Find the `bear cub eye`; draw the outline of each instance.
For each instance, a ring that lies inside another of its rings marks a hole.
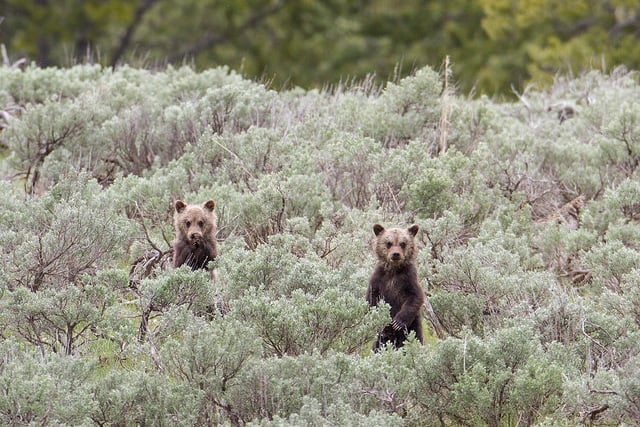
[[[204,223],[201,219],[199,222],[198,220],[198,225],[201,229],[203,227]]]
[[[186,227],[190,227],[191,223],[191,221],[186,221],[185,223]]]
[[[392,244],[391,242],[386,242],[386,246],[387,250],[389,248],[391,248]]]
[[[406,242],[401,242],[400,245],[401,248],[404,249],[405,249],[406,245]]]

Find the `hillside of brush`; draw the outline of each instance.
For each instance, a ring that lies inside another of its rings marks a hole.
[[[640,84],[637,73],[623,69],[557,78],[551,88],[530,88],[512,101],[456,95],[452,78],[426,67],[399,81],[377,83],[374,78],[319,90],[276,90],[224,67],[197,72],[187,67],[156,70],[79,65],[70,68],[0,67],[0,425],[347,425],[449,426],[612,425],[640,423]],[[419,224],[417,268],[433,312],[425,312],[426,343],[411,341],[400,350],[370,351],[376,333],[390,321],[388,305],[368,308],[364,295],[375,261],[371,246],[373,223],[405,227]],[[172,203],[178,199],[197,204],[214,198],[218,220],[217,281],[204,272],[170,268],[170,245],[174,237]]]

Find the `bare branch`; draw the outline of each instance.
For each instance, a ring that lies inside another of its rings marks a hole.
[[[226,42],[234,36],[252,27],[254,27],[267,18],[280,10],[285,5],[288,0],[279,0],[274,3],[264,7],[250,16],[241,24],[235,28],[231,28],[221,34],[213,34],[196,43],[191,47],[168,57],[168,62],[172,62],[195,55],[202,51],[212,47]]]
[[[124,53],[129,46],[134,32],[141,22],[143,16],[154,4],[157,0],[140,0],[140,2],[134,13],[133,19],[122,36],[116,50],[113,54],[110,62],[112,68],[115,68]]]

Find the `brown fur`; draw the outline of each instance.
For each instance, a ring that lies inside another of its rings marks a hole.
[[[218,256],[216,237],[216,216],[214,212],[215,204],[212,199],[200,205],[190,205],[178,199],[175,203],[174,223],[176,235],[173,245],[174,250],[173,263],[175,268],[185,265],[189,266],[192,270],[201,269],[207,269],[208,262],[213,260]]]
[[[417,339],[423,343],[421,315],[421,309],[425,300],[425,294],[418,281],[415,263],[416,248],[415,243],[415,237],[418,231],[418,226],[414,225],[408,229],[394,228],[385,229],[382,225],[376,224],[373,229],[375,235],[374,248],[378,261],[369,282],[366,297],[370,306],[376,306],[381,299],[391,307],[390,315],[393,321],[379,333],[374,346],[374,352],[390,341],[396,349],[401,347],[411,331],[415,333]]]

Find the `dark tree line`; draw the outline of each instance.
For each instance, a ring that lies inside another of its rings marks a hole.
[[[317,87],[374,73],[382,81],[402,77],[423,66],[439,67],[447,55],[451,58],[459,88],[463,93],[512,94],[512,87],[521,92],[528,82],[547,84],[560,72],[625,65],[636,69],[640,64],[640,3],[616,0],[589,0],[562,2],[513,1],[507,8],[497,0],[409,0],[397,5],[383,0],[308,2],[281,0],[226,1],[222,3],[212,0],[143,0],[124,2],[116,0],[0,0],[0,41],[8,51],[8,62],[25,58],[42,66],[63,66],[86,61],[112,66],[125,63],[149,67],[188,62],[200,69],[226,64],[252,77],[265,78],[277,84]]]

